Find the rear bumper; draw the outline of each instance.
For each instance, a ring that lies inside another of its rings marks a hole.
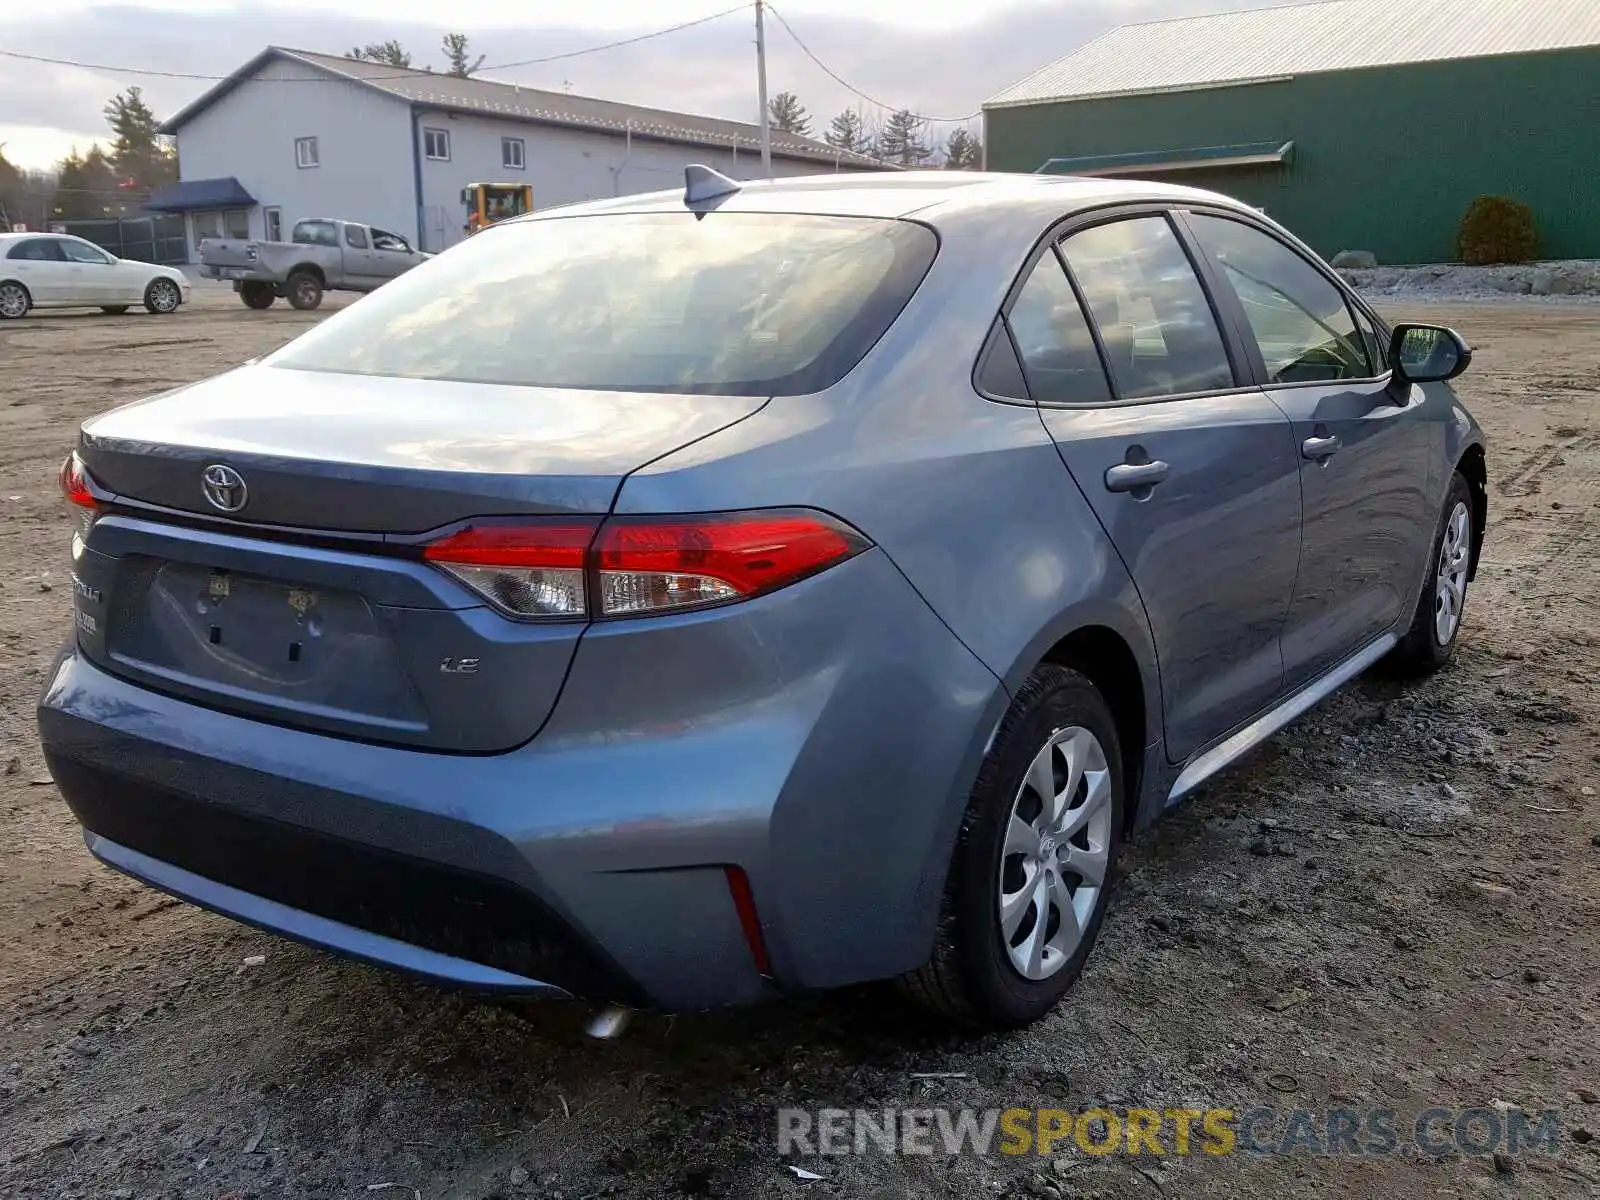
[[[345,954],[457,985],[513,992],[553,991],[677,1011],[893,975],[925,961],[963,800],[1006,698],[996,679],[946,630],[882,554],[872,551],[828,573],[739,608],[592,628],[583,638],[555,713],[537,739],[507,754],[472,756],[399,749],[266,724],[155,693],[104,672],[71,649],[62,654],[39,706],[40,731],[52,773],[102,861],[207,908]],[[728,885],[731,866],[748,877],[772,974],[759,972]]]

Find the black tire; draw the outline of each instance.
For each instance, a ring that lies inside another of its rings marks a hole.
[[[291,274],[286,285],[286,294],[291,306],[297,310],[310,311],[319,307],[323,297],[323,283],[313,274],[305,270]]]
[[[1098,935],[1109,900],[1113,867],[1121,843],[1125,806],[1122,754],[1114,721],[1104,698],[1086,677],[1068,668],[1047,664],[1038,668],[1019,690],[1000,727],[971,794],[947,880],[933,955],[926,966],[902,978],[902,987],[913,999],[963,1026],[982,1029],[1015,1029],[1031,1024],[1054,1008],[1080,973]],[[1110,816],[1105,874],[1076,948],[1052,974],[1040,980],[1027,979],[1012,962],[1007,940],[1002,934],[998,901],[1007,866],[1003,853],[1007,828],[1030,765],[1058,731],[1076,727],[1089,731],[1100,744],[1108,771]]]
[[[110,315],[121,315],[126,313],[130,306],[126,305],[114,305],[110,306],[102,306],[102,311]]]
[[[1470,572],[1476,516],[1470,483],[1458,472],[1453,475],[1432,542],[1424,583],[1411,626],[1391,655],[1388,665],[1394,673],[1402,676],[1421,677],[1438,670],[1450,662],[1455,655],[1469,585],[1465,575]],[[1447,539],[1452,537],[1452,520],[1458,520],[1462,510],[1465,514],[1465,562],[1459,584],[1460,592],[1455,621],[1447,638],[1441,638],[1437,618],[1441,603],[1441,576]]]
[[[0,319],[19,319],[24,316],[31,310],[32,304],[31,295],[25,285],[15,281],[0,282]]]
[[[143,303],[148,312],[155,315],[166,315],[176,312],[182,301],[182,294],[177,285],[169,279],[159,278],[151,281],[145,291]]]
[[[272,307],[277,298],[274,285],[261,281],[247,281],[242,284],[240,291],[241,299],[246,306],[254,310],[264,310]]]

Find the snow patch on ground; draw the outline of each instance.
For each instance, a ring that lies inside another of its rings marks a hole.
[[[1370,296],[1401,300],[1497,300],[1517,299],[1594,302],[1600,299],[1600,261],[1565,260],[1525,264],[1481,267],[1450,264],[1339,270],[1339,274],[1359,291]]]

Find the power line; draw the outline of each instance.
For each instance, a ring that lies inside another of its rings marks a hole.
[[[810,49],[795,31],[781,12],[768,0],[766,7],[777,19],[789,35],[809,59],[835,82],[859,98],[879,108],[889,111],[906,111],[880,101],[857,88],[841,77]],[[966,124],[982,116],[981,111],[961,117],[934,117],[912,112],[912,116],[923,122],[933,124]]]
[[[641,43],[711,22],[748,9],[751,3],[746,2],[699,18],[642,34],[572,51],[478,68],[473,75],[572,59]],[[0,48],[0,57],[57,66],[62,66],[122,75],[219,82],[232,77],[225,75],[120,66],[32,54]],[[428,72],[421,68],[405,68],[391,73],[354,76],[361,82],[414,78],[421,74],[433,73],[442,78],[450,78],[442,72]],[[264,83],[325,83],[329,80],[314,78],[279,78],[256,79]]]
[[[482,67],[479,71],[495,71],[566,60],[602,51],[624,47],[695,27],[741,12],[752,6],[748,0],[727,9],[662,29],[593,47],[530,59]]]

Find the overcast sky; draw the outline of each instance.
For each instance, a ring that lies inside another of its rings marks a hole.
[[[440,66],[439,39],[447,29],[461,29],[492,64],[564,52],[694,19],[733,6],[738,0],[593,0],[577,5],[531,0],[481,0],[461,7],[471,20],[441,25],[438,0],[187,0],[134,3],[121,0],[55,0],[47,5],[13,3],[0,27],[0,49],[100,65],[225,75],[269,43],[338,54],[365,42],[397,38],[411,50],[416,64]],[[772,0],[812,51],[844,81],[885,104],[943,118],[975,113],[985,98],[1119,23],[1262,5],[1272,0],[997,0],[960,5],[948,0]],[[756,120],[753,18],[749,10],[641,44],[555,63],[486,74],[489,78],[728,118]],[[0,143],[11,162],[40,168],[106,134],[101,107],[119,89],[137,83],[159,116],[166,117],[211,85],[204,80],[160,78],[0,58]],[[811,62],[774,17],[769,16],[769,89],[795,91],[813,114],[818,135],[833,112],[862,102]]]

